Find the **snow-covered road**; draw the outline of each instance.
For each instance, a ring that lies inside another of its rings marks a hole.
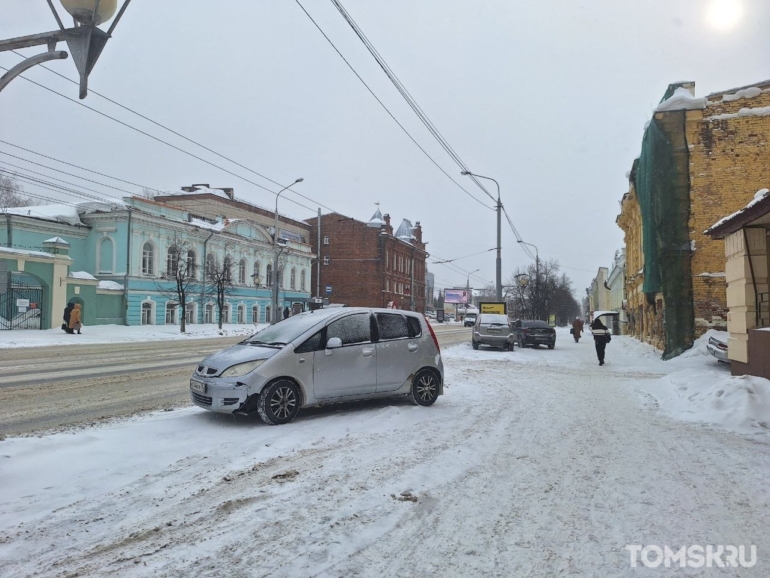
[[[384,401],[311,410],[287,426],[267,427],[256,419],[221,416],[190,408],[69,434],[0,441],[0,575],[5,576],[224,576],[579,576],[770,575],[770,447],[767,434],[743,435],[662,416],[654,397],[641,391],[674,369],[629,339],[614,339],[608,347],[608,364],[599,368],[589,339],[575,345],[562,333],[555,350],[473,351],[467,344],[445,350],[447,393],[431,408],[413,407],[402,402]],[[630,568],[628,544],[681,546],[700,545],[757,545],[757,564],[751,569]],[[712,373],[726,370],[707,359],[699,359]]]

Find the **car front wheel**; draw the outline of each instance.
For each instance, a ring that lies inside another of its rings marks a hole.
[[[472,347],[474,350],[478,350],[479,348],[479,344],[474,340],[472,340]]]
[[[291,381],[285,379],[274,382],[263,390],[259,397],[258,406],[258,412],[262,420],[269,425],[281,425],[291,422],[296,416],[299,410],[300,404],[300,396],[298,387]]]
[[[433,372],[428,370],[421,370],[415,375],[409,395],[409,399],[414,405],[428,406],[432,405],[436,400],[439,394],[439,380]]]

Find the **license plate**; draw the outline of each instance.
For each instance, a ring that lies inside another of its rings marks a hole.
[[[501,332],[501,330],[500,329],[490,328],[488,331],[489,334],[500,334]]]
[[[190,389],[193,391],[200,393],[206,393],[206,384],[195,380],[191,379],[190,384]]]

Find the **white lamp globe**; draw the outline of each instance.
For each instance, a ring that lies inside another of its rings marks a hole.
[[[98,0],[60,0],[63,7],[76,21],[82,24],[90,24],[93,19],[96,26],[112,18],[117,10],[117,0],[100,0],[97,12],[94,18],[94,9]]]

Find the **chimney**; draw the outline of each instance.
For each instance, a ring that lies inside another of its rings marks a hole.
[[[419,221],[417,221],[414,228],[414,233],[415,238],[418,243],[422,244],[422,232],[421,225]]]
[[[391,218],[389,214],[385,214],[383,217],[385,224],[386,229],[389,235],[393,235],[393,230],[391,224]]]

